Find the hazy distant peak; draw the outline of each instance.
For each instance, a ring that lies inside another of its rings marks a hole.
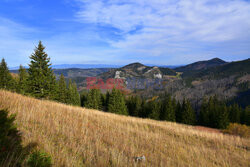
[[[136,63],[132,63],[127,65],[122,68],[126,69],[131,68],[137,68],[144,67],[146,66],[138,62],[134,62]]]
[[[216,57],[217,58],[214,58],[210,60],[207,61],[210,62],[208,61],[212,62],[225,63],[227,62],[221,59]]]
[[[217,58],[215,58],[208,60],[195,62],[191,64],[189,64],[185,66],[179,67],[174,70],[182,72],[188,71],[199,70],[206,69],[212,67],[219,66],[227,63],[227,62],[221,59],[216,57]]]

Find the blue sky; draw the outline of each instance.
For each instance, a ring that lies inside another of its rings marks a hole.
[[[139,62],[147,64],[172,65],[185,64],[200,60],[204,60],[216,57],[229,61],[245,59],[250,57],[250,1],[244,0],[0,0],[0,57],[4,57],[10,67],[17,66],[21,64],[26,65],[29,61],[29,57],[40,39],[46,47],[46,51],[51,58],[53,64],[126,64],[134,62]]]

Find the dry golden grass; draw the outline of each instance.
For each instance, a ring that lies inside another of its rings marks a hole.
[[[23,134],[24,145],[32,142],[36,142],[39,149],[43,149],[51,155],[55,166],[139,166],[192,166],[206,166],[210,167],[215,166],[250,166],[250,140],[218,133],[207,132],[198,130],[191,126],[182,125],[174,123],[157,121],[146,119],[142,119],[112,114],[99,111],[69,106],[62,104],[48,101],[38,100],[9,92],[0,90],[0,108],[8,108],[11,113],[17,113],[17,123]],[[133,157],[145,155],[147,161],[139,163],[134,161]]]

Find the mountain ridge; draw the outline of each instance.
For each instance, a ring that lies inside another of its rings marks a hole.
[[[225,61],[216,57],[217,58],[209,59],[211,60],[198,61],[181,67],[174,68],[174,70],[178,71],[179,72],[184,72],[198,70],[202,70],[212,67],[222,65],[227,63],[229,63]]]

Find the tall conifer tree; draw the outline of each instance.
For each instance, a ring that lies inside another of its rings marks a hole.
[[[7,62],[6,64],[5,59],[2,59],[0,66],[0,88],[10,90],[14,90],[15,88],[15,84],[14,80],[11,75],[7,66]]]
[[[208,108],[208,103],[206,99],[203,99],[202,106],[201,104],[201,109],[199,115],[199,120],[198,120],[200,125],[207,126],[209,126],[210,122],[209,117],[210,119],[209,113],[210,115]]]
[[[194,125],[196,123],[196,119],[195,112],[192,107],[189,101],[184,99],[182,106],[182,112],[181,119],[182,117],[181,121],[182,123],[187,124]]]
[[[172,101],[170,96],[168,95],[166,95],[166,96],[162,103],[160,114],[160,120],[173,121],[175,121],[175,112],[174,110]]]
[[[71,78],[68,83],[67,92],[67,101],[66,99],[68,105],[69,104],[73,104],[74,100],[73,98],[74,94],[73,86]]]
[[[128,98],[127,101],[127,106],[129,114],[129,115],[134,116],[139,116],[139,112],[141,111],[141,107],[142,101],[140,98],[141,97],[136,96],[132,96]]]
[[[58,101],[62,102],[63,103],[67,103],[67,87],[64,75],[62,74],[61,73],[60,78],[58,84]]]
[[[148,102],[147,107],[147,112],[148,114],[149,112],[148,117],[152,119],[159,120],[160,116],[160,112],[161,106],[159,102],[155,100],[151,100],[153,101]]]
[[[101,109],[102,107],[101,94],[100,89],[91,89],[89,93],[87,95],[85,107],[90,108],[97,109]]]
[[[127,108],[125,102],[125,98],[121,91],[117,89],[113,89],[110,95],[108,103],[108,111],[114,113],[125,115],[128,115]]]
[[[56,80],[52,70],[50,62],[50,59],[44,50],[46,48],[43,46],[41,41],[39,41],[39,45],[35,48],[34,53],[30,56],[31,62],[30,62],[28,71],[29,75],[28,79],[29,93],[34,96],[38,98],[44,98],[53,99],[55,95]]]
[[[234,103],[233,105],[229,107],[229,116],[230,122],[236,123],[240,123],[241,107],[240,109],[239,105]]]
[[[19,76],[17,89],[18,93],[25,94],[25,93],[27,90],[27,82],[28,74],[25,68],[21,65],[20,66],[18,72],[19,70]]]
[[[176,122],[181,123],[182,119],[182,108],[180,103],[178,100],[176,107],[175,113],[176,117]]]
[[[73,88],[73,105],[80,106],[81,102],[80,99],[80,95],[77,89],[77,86],[75,82],[74,82],[72,86]]]

